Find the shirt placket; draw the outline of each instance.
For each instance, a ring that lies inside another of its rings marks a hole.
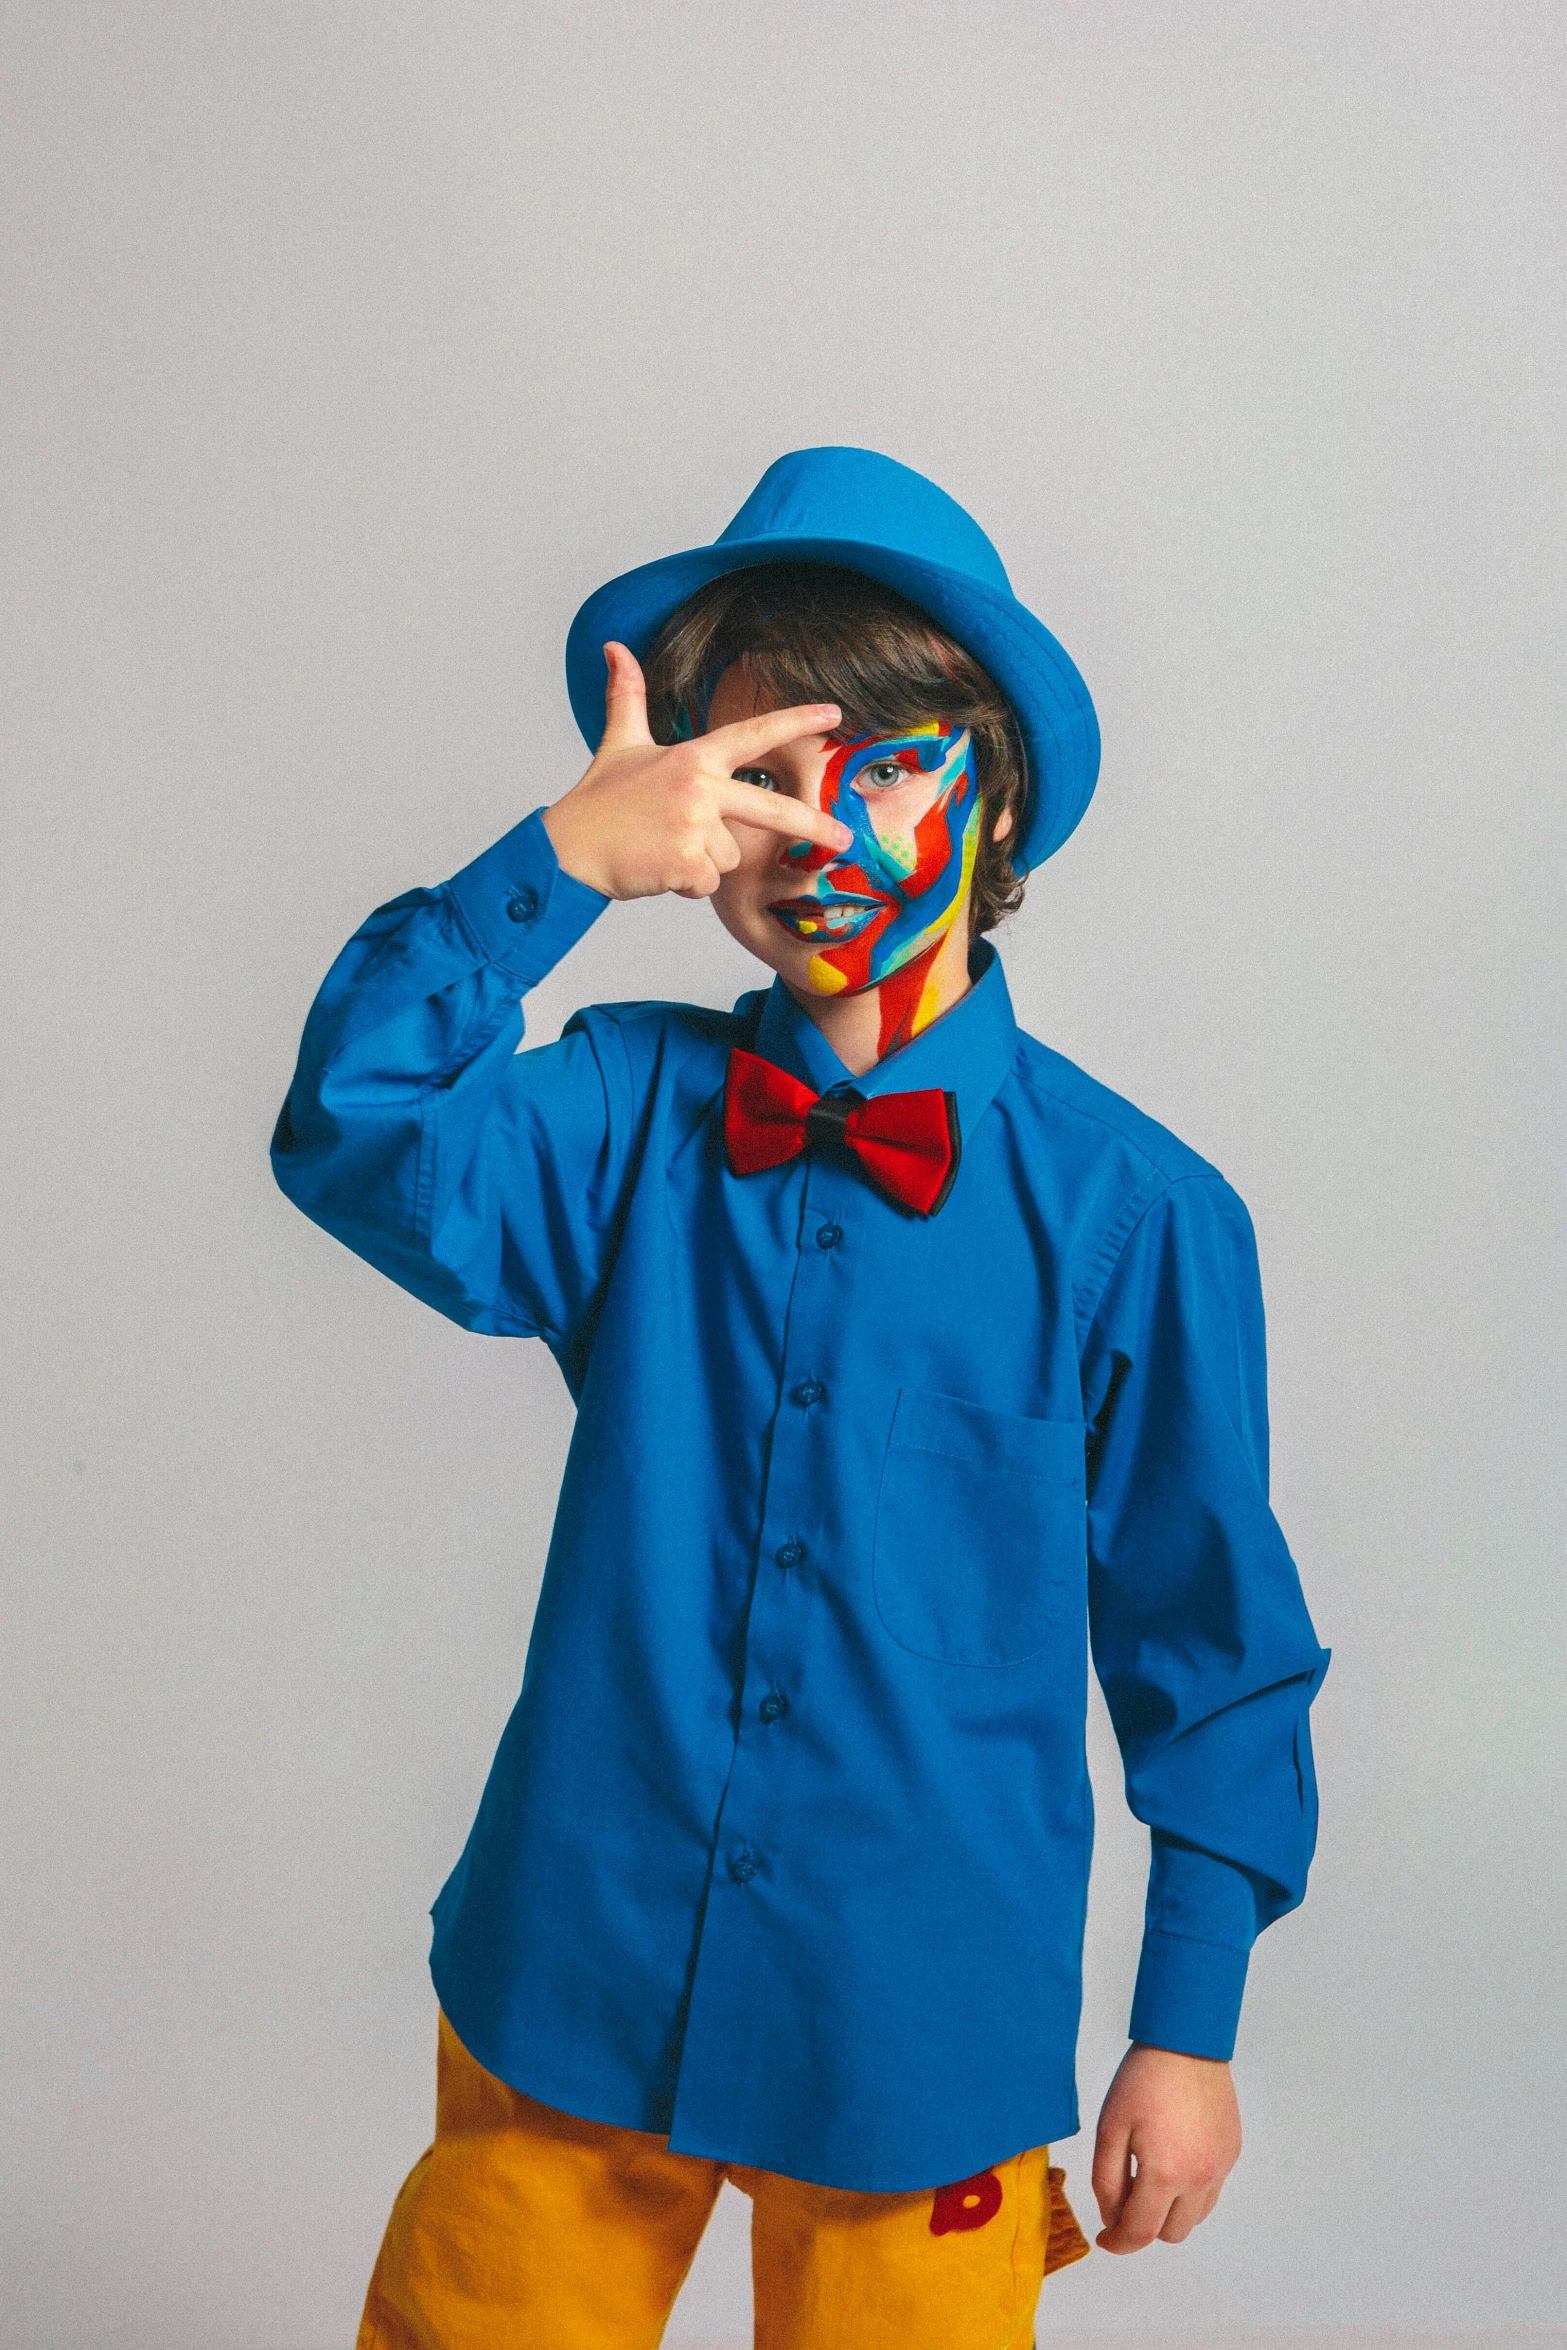
[[[714,2144],[723,2124],[731,2132],[737,2120],[737,2080],[756,2041],[744,2009],[761,1939],[782,1935],[791,1908],[788,1789],[798,1738],[810,1735],[810,1634],[837,1567],[823,1537],[837,1513],[826,1505],[835,1487],[835,1417],[846,1404],[835,1384],[864,1200],[863,1179],[834,1161],[810,1155],[801,1166],[802,1194],[775,1412],[760,1500],[760,1531],[745,1637],[735,1748],[720,1818],[687,2011],[671,2142]]]

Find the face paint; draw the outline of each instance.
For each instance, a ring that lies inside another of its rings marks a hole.
[[[791,934],[815,946],[806,976],[811,987],[824,995],[881,987],[881,1054],[907,1041],[935,1016],[936,988],[931,969],[951,929],[971,877],[979,836],[980,802],[971,734],[934,721],[897,736],[857,737],[834,748],[822,782],[821,807],[853,830],[854,845],[842,853],[798,843],[785,859],[813,878],[811,888],[771,904],[769,911]]]

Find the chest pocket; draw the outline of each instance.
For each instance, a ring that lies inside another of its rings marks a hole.
[[[1086,1569],[1084,1423],[1009,1414],[935,1392],[905,1387],[899,1391],[877,1498],[871,1574],[878,1614],[892,1639],[917,1654],[957,1665],[995,1666],[1026,1661],[1063,1634],[1082,1608]]]

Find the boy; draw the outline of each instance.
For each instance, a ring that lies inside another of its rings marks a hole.
[[[579,1409],[522,1684],[466,1846],[433,1908],[439,2008],[437,2136],[398,2196],[366,2302],[360,2350],[652,2350],[725,2175],[752,2195],[758,2341],[770,2350],[1023,2350],[1045,2271],[1085,2252],[1048,2145],[1079,2127],[1072,2071],[1092,1819],[1082,1737],[1090,1640],[1153,1859],[1130,2046],[1101,2113],[1093,2176],[1108,2251],[1182,2239],[1212,2206],[1240,2147],[1229,2062],[1251,1940],[1302,1898],[1316,1824],[1307,1709],[1326,1666],[1268,1498],[1262,1303],[1248,1213],[1218,1171],[1017,1025],[988,930],[1081,817],[1098,772],[1092,704],[1062,647],[1014,598],[990,541],[934,484],[868,451],[815,449],[778,461],[718,542],[615,580],[582,608],[567,648],[573,702],[595,756],[583,778],[447,883],[381,907],[339,957],[314,1007],[273,1150],[284,1190],[366,1260],[472,1330],[544,1338]],[[520,999],[615,898],[700,896],[776,977],[725,1012],[644,1001],[579,1010],[555,1045],[520,1053]]]

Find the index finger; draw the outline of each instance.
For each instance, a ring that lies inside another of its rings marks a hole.
[[[702,739],[727,768],[754,762],[766,753],[802,737],[829,732],[838,724],[842,714],[838,704],[799,705],[736,721],[716,729]]]
[[[1120,2253],[1140,2249],[1156,2240],[1176,2198],[1174,2183],[1166,2176],[1155,2172],[1148,2163],[1140,2160],[1130,2191],[1114,2224],[1104,2230],[1098,2239],[1103,2248]]]
[[[823,811],[789,795],[727,777],[715,787],[721,817],[771,829],[794,840],[807,839],[824,848],[838,852],[850,846],[855,838],[851,829]]]

